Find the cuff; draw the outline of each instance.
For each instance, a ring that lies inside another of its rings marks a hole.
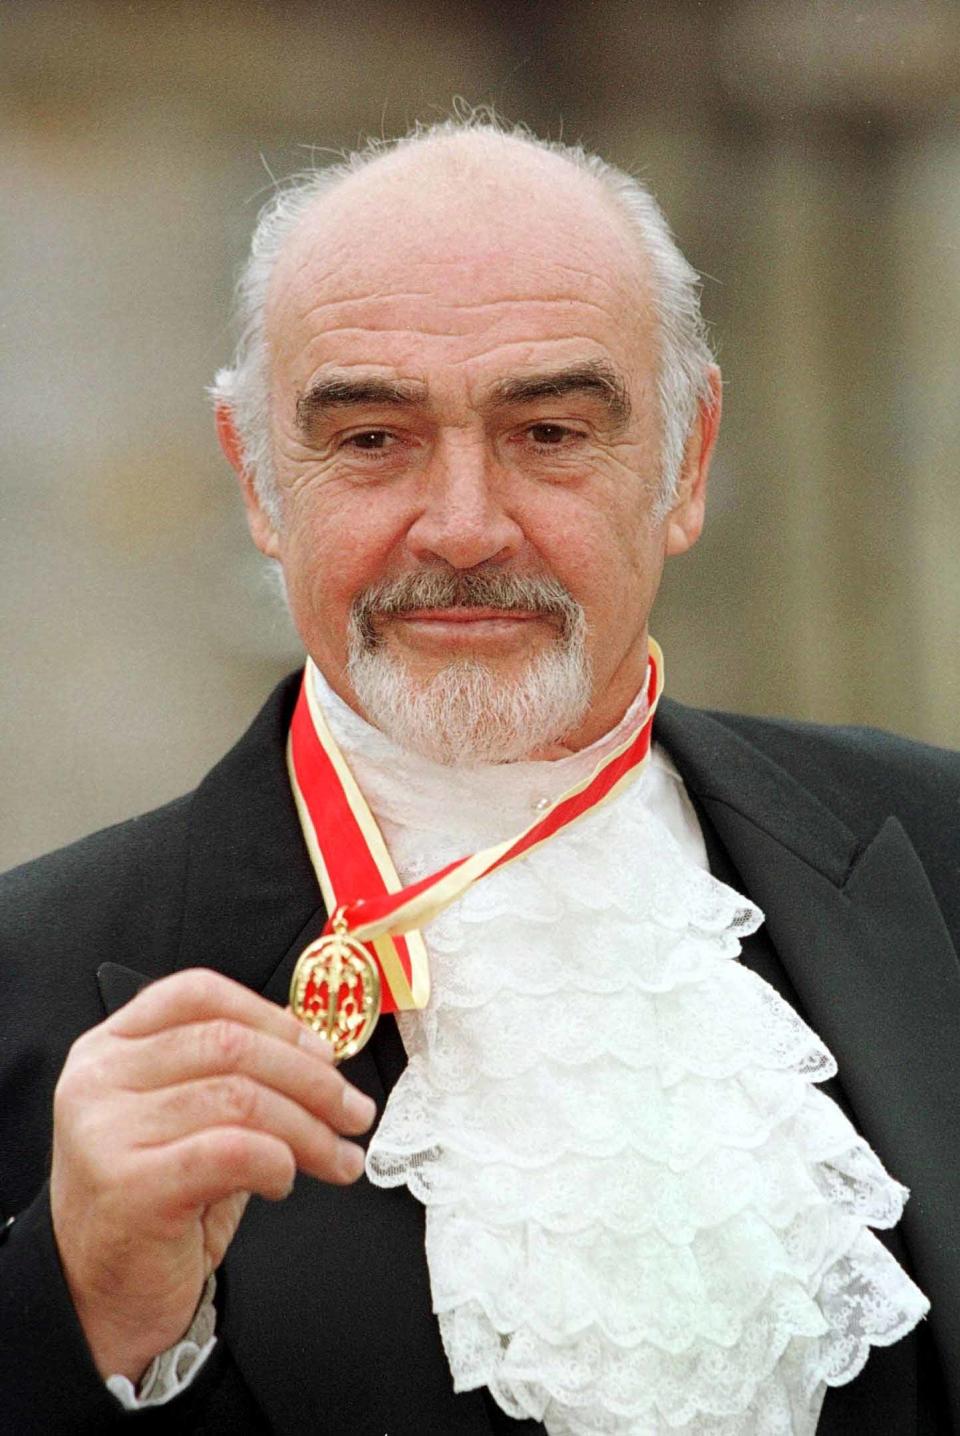
[[[179,1342],[154,1358],[135,1389],[128,1377],[119,1374],[108,1377],[105,1385],[126,1410],[136,1410],[165,1404],[186,1389],[200,1371],[216,1344],[214,1295],[216,1290],[215,1274],[211,1274],[207,1281],[191,1325]]]

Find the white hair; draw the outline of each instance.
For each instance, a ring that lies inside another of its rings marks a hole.
[[[240,333],[232,364],[217,371],[210,395],[230,409],[243,451],[245,466],[267,515],[278,528],[282,520],[275,481],[269,419],[269,360],[265,330],[265,308],[270,279],[282,249],[303,217],[321,197],[386,154],[414,148],[467,133],[501,137],[560,157],[601,183],[639,237],[652,274],[651,300],[658,323],[659,343],[657,386],[662,428],[658,514],[667,512],[675,495],[687,439],[701,403],[710,401],[709,368],[713,361],[699,304],[699,276],[682,254],[653,195],[638,179],[581,147],[540,139],[521,126],[506,127],[490,111],[478,111],[430,125],[417,125],[407,135],[392,141],[371,140],[330,166],[293,177],[280,187],[258,216],[248,256],[239,276],[235,304]]]

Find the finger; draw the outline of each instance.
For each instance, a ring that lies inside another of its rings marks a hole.
[[[244,1128],[278,1138],[290,1149],[300,1170],[329,1181],[339,1164],[339,1132],[322,1119],[314,1117],[299,1104],[241,1074],[233,1073],[192,1081],[146,1094],[136,1100],[136,1150],[166,1146],[194,1133],[219,1128]]]
[[[209,969],[196,968],[177,973],[150,984],[108,1020],[104,1027],[116,1035],[131,1037],[144,1036],[168,1027],[207,1019],[224,1018],[267,1032],[281,1040],[296,1044],[304,1028],[289,1010],[283,1009],[231,979]]]
[[[347,1083],[326,1055],[316,1056],[311,1043],[291,1044],[230,1019],[219,1019],[169,1028],[145,1037],[125,1039],[111,1055],[111,1081],[129,1091],[146,1092],[206,1077],[236,1073],[284,1095],[343,1132],[365,1132],[376,1114],[374,1102]],[[305,1039],[314,1035],[302,1029]]]
[[[190,1134],[166,1147],[158,1147],[145,1154],[143,1164],[139,1167],[141,1184],[151,1192],[153,1209],[160,1218],[178,1220],[242,1192],[256,1193],[270,1200],[279,1200],[290,1193],[296,1173],[296,1164],[292,1153],[282,1140],[268,1134],[237,1128],[224,1127]]]
[[[265,1133],[237,1127],[223,1127],[192,1134],[172,1144],[145,1152],[142,1179],[153,1195],[155,1212],[164,1219],[181,1221],[194,1212],[242,1192],[256,1193],[270,1200],[280,1200],[290,1193],[296,1173],[296,1162],[290,1149],[278,1138]],[[324,1179],[333,1184],[345,1185],[356,1180],[363,1170],[363,1151],[350,1142],[341,1142],[336,1152],[337,1159]]]

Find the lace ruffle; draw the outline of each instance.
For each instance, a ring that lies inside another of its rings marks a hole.
[[[552,1436],[677,1432],[732,1436],[813,1432],[826,1385],[852,1380],[874,1345],[898,1340],[927,1310],[927,1301],[868,1229],[896,1224],[906,1196],[834,1103],[814,1087],[837,1070],[827,1049],[771,987],[735,961],[742,938],[763,920],[756,908],[689,862],[644,805],[640,784],[542,848],[480,883],[428,930],[434,996],[425,1012],[399,1018],[409,1059],[367,1152],[367,1174],[381,1186],[405,1184],[424,1205],[433,1302],[457,1390],[487,1384],[504,1411],[543,1420]],[[399,833],[392,844],[405,883],[458,855],[454,840]]]

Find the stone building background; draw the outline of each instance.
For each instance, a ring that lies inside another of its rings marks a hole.
[[[217,451],[204,387],[231,350],[226,319],[233,277],[272,175],[282,176],[335,148],[447,113],[455,96],[486,103],[546,134],[578,138],[642,175],[658,195],[688,256],[705,275],[704,301],[726,377],[725,412],[708,529],[697,550],[671,566],[654,620],[674,696],[711,706],[883,727],[943,745],[960,743],[960,102],[960,11],[948,0],[716,0],[555,0],[338,4],[208,0],[7,0],[0,12],[0,732],[0,867],[188,789],[241,731],[273,681],[300,661],[299,647],[250,547],[229,472]]]

